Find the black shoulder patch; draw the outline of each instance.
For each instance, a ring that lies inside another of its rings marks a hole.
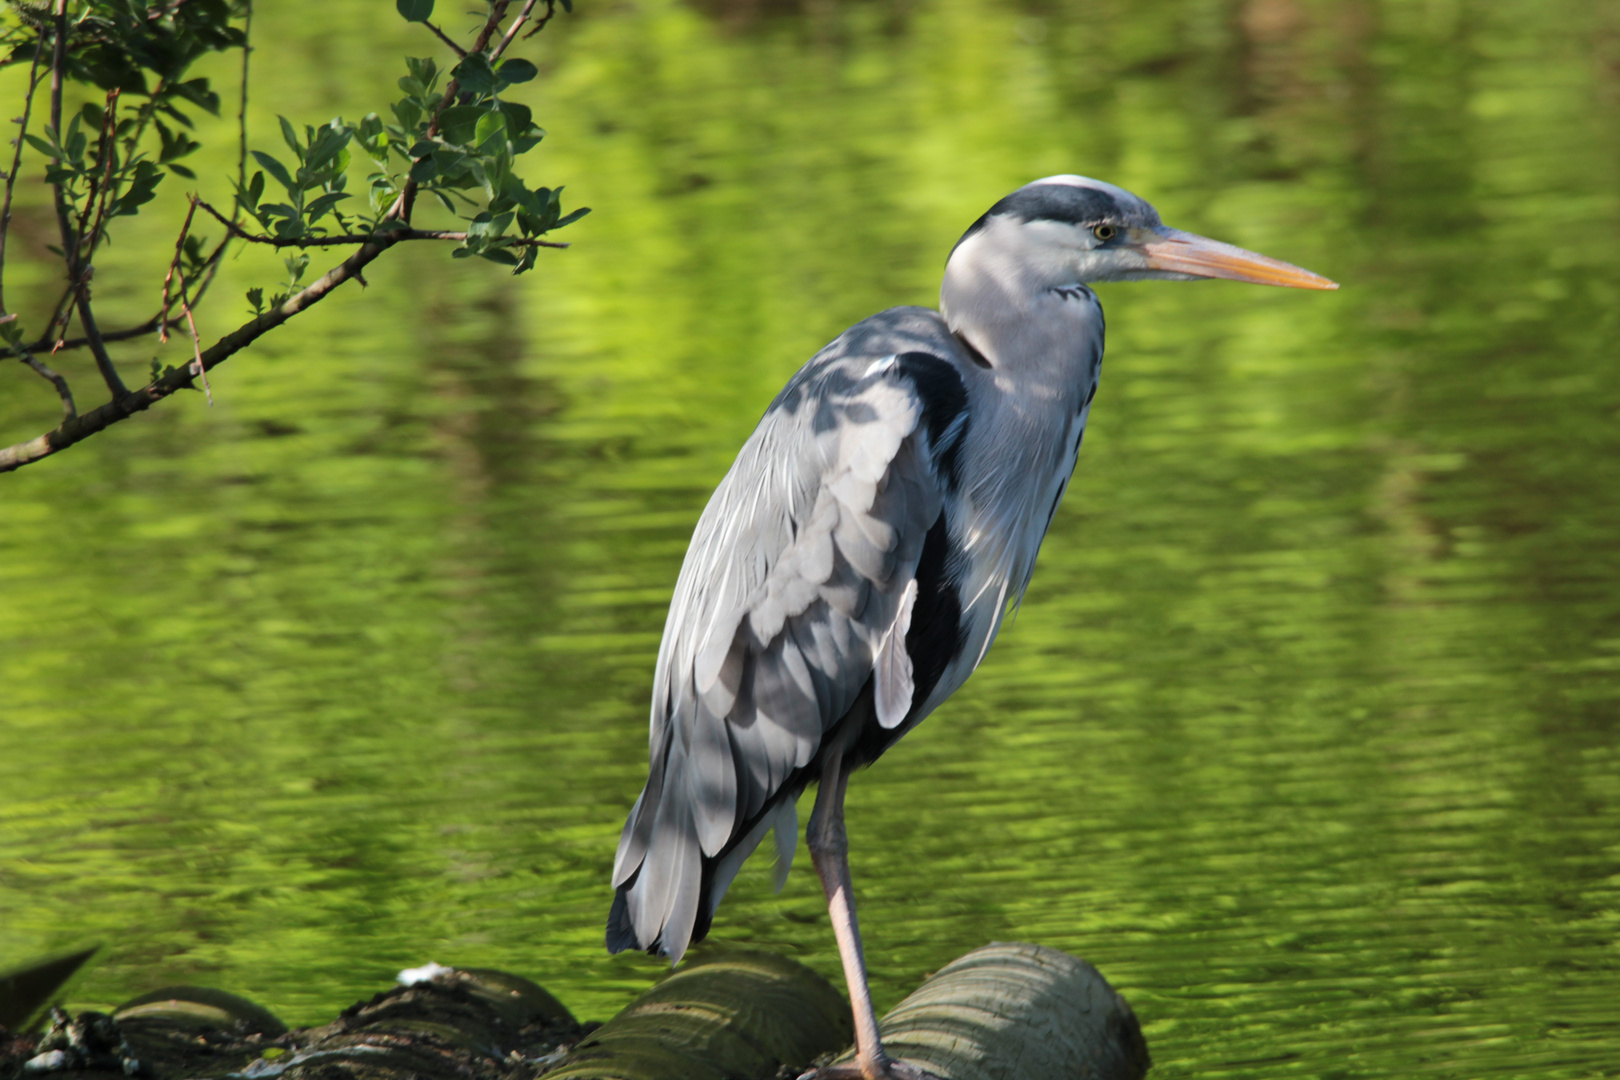
[[[952,335],[968,354],[976,365],[987,370],[991,369],[993,365],[973,343],[962,333],[953,330]]]
[[[924,352],[909,352],[896,356],[895,368],[902,376],[911,380],[922,403],[923,415],[935,456],[938,475],[944,479],[950,491],[958,487],[959,453],[968,424],[966,387],[960,374],[951,363],[933,354]]]
[[[961,620],[963,610],[957,584],[950,572],[951,544],[946,514],[942,512],[926,535],[915,574],[918,591],[904,645],[912,662],[913,710],[906,720],[892,729],[884,729],[874,721],[867,721],[850,752],[854,765],[868,764],[877,758],[915,724],[916,709],[930,697],[949,664],[962,652],[966,642],[966,628]]]

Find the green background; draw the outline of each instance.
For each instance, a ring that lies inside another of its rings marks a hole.
[[[1154,201],[1167,222],[1311,267],[1345,284],[1332,295],[1219,283],[1102,285],[1110,347],[1084,453],[1023,607],[970,685],[850,788],[854,878],[879,1007],[892,1006],[928,972],[989,939],[1039,941],[1092,959],[1139,1011],[1161,1077],[1620,1076],[1620,114],[1620,6],[1610,0],[864,3],[584,3],[523,49],[543,70],[522,96],[550,133],[526,175],[596,209],[527,277],[416,244],[214,373],[214,408],[190,393],[0,482],[0,965],[84,942],[108,943],[73,1000],[102,1006],[169,982],[202,982],[257,998],[293,1023],[314,1023],[424,961],[502,967],[540,980],[585,1018],[606,1018],[662,970],[654,959],[602,951],[613,845],[645,773],[646,700],[665,607],[696,514],[771,396],[802,360],[852,321],[894,303],[932,303],[950,244],[995,199],[1036,176],[1073,171],[1114,181]],[[304,123],[385,110],[404,55],[443,52],[383,2],[262,3],[255,27],[251,145],[276,150],[278,112]],[[780,949],[837,978],[838,956],[803,850],[785,892],[771,894],[768,857],[748,866],[716,919],[715,939]],[[186,185],[174,179],[97,263],[103,326],[139,321],[155,309]],[[44,189],[23,187],[8,260],[8,300],[36,325],[55,292]],[[60,415],[49,386],[13,363],[0,369],[0,443],[36,436]],[[210,341],[247,317],[243,291],[280,276],[274,257],[233,258],[199,320]],[[235,119],[229,107],[195,160],[205,198],[227,202]],[[127,379],[190,355],[179,338],[118,346]],[[86,355],[58,356],[87,409],[100,400]],[[226,90],[236,57],[209,67]]]

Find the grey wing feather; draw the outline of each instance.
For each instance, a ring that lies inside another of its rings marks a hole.
[[[765,815],[796,772],[811,764],[825,734],[854,704],[867,680],[875,676],[879,721],[896,725],[912,705],[911,664],[903,643],[916,591],[914,576],[925,535],[941,512],[941,487],[917,389],[883,360],[901,350],[940,347],[938,319],[901,308],[860,324],[804,367],[769,410],[700,516],[671,604],[654,680],[648,785],[626,823],[614,868],[618,930],[610,919],[610,947],[660,948],[677,960],[690,940],[702,893],[704,865],[726,856],[709,898],[710,912],[743,858],[764,835]],[[896,327],[871,327],[887,317]]]

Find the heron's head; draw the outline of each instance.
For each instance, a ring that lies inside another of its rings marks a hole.
[[[1299,288],[1336,289],[1338,284],[1297,266],[1163,225],[1155,208],[1137,196],[1109,183],[1074,175],[1059,175],[1034,181],[1000,200],[970,227],[953,250],[947,265],[947,292],[953,273],[977,293],[998,279],[1006,286],[1042,289],[1068,284],[1111,281],[1223,279]]]

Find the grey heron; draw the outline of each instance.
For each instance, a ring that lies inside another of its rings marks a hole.
[[[983,659],[1008,611],[1021,596],[1074,467],[1100,377],[1105,321],[1092,282],[1210,278],[1328,290],[1337,284],[1296,266],[1165,226],[1151,204],[1119,187],[1084,177],[1064,174],[1032,182],[997,202],[965,232],[947,259],[938,309],[890,308],[851,327],[799,369],[768,408],[697,522],[673,595],[654,675],[648,780],[621,833],[606,941],[611,952],[637,948],[678,959],[707,932],[721,897],[768,830],[776,835],[779,889],[795,848],[796,798],[811,781],[818,785],[806,840],[828,901],[856,1023],[858,1064],[820,1076],[907,1077],[916,1073],[884,1055],[871,1002],[851,890],[842,804],[850,770],[869,764],[959,688]]]

